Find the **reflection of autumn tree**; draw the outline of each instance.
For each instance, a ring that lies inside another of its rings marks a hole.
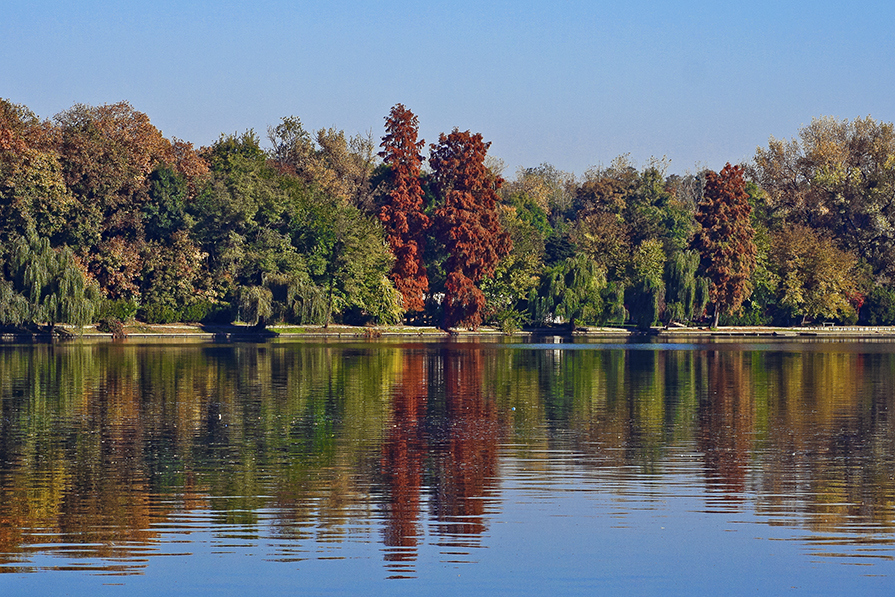
[[[892,530],[895,488],[891,473],[895,464],[895,428],[891,416],[895,394],[895,383],[889,374],[895,366],[895,354],[851,354],[835,352],[804,352],[780,356],[781,366],[768,366],[770,370],[788,370],[790,375],[776,379],[769,398],[768,448],[762,464],[765,474],[762,479],[760,510],[772,513],[782,512],[793,506],[779,496],[807,494],[812,497],[805,505],[808,525],[817,532],[840,532],[846,528],[870,532],[870,526]]]
[[[142,465],[143,449],[142,425],[139,415],[140,402],[133,381],[133,364],[94,359],[89,351],[55,349],[45,352],[39,347],[23,354],[5,353],[0,364],[0,376],[20,388],[0,397],[15,426],[4,430],[4,466],[0,479],[0,521],[17,520],[19,545],[57,542],[85,546],[69,553],[75,557],[128,558],[134,556],[134,544],[144,544],[157,534],[151,529],[148,480]],[[3,529],[4,543],[9,529]]]
[[[375,350],[367,348],[316,345],[270,350],[269,377],[259,376],[255,381],[245,380],[254,395],[263,397],[253,413],[245,417],[245,421],[258,420],[264,422],[261,435],[253,432],[247,436],[256,448],[248,454],[254,459],[245,463],[245,473],[265,483],[264,488],[274,496],[277,536],[290,542],[312,540],[320,544],[338,544],[349,540],[352,527],[370,513],[373,506],[369,486],[389,412],[389,402],[383,399],[393,384],[401,362],[398,350]],[[224,475],[217,474],[220,491],[226,491]],[[284,557],[289,559],[296,548],[284,546]],[[241,388],[242,402],[247,403],[244,392]],[[259,351],[247,347],[247,354]]]
[[[633,457],[639,456],[643,466],[648,470],[652,470],[660,459],[666,444],[665,430],[666,400],[665,366],[667,353],[655,351],[637,351],[630,354],[627,364],[627,378],[625,386],[628,390],[631,416],[631,435],[629,447]]]
[[[435,458],[436,487],[432,508],[438,532],[444,536],[450,546],[466,547],[474,545],[473,538],[485,532],[485,506],[494,487],[497,470],[497,447],[501,435],[498,423],[496,406],[492,397],[483,393],[483,353],[476,347],[458,347],[443,350],[442,359],[445,392],[444,403],[444,422],[447,428],[439,429]]]
[[[745,489],[754,432],[755,415],[751,381],[744,362],[748,353],[724,351],[706,351],[700,364],[704,369],[704,386],[700,397],[699,418],[698,448],[704,454],[708,486],[724,493],[725,500],[741,501]]]
[[[762,516],[806,526],[817,535],[887,541],[893,527],[895,451],[895,354],[806,344],[800,351],[684,350],[520,350],[460,343],[437,347],[312,343],[209,346],[72,345],[0,348],[0,565],[29,565],[35,552],[73,558],[105,558],[104,566],[135,569],[156,540],[157,528],[192,510],[211,510],[213,524],[232,524],[258,536],[271,524],[277,559],[301,558],[305,541],[321,545],[374,540],[381,521],[387,564],[395,573],[407,571],[422,541],[420,529],[431,521],[435,541],[457,552],[475,545],[486,528],[486,509],[495,502],[499,443],[512,439],[504,462],[536,480],[561,465],[556,454],[574,455],[573,469],[617,481],[675,474],[678,451],[702,452],[710,496],[749,496]],[[624,491],[625,482],[612,482],[606,491]]]
[[[64,495],[59,521],[60,530],[66,542],[96,544],[94,556],[107,557],[122,556],[122,544],[132,543],[143,544],[157,534],[150,531],[149,484],[144,464],[144,428],[141,419],[135,360],[132,354],[114,355],[99,372],[98,382],[86,392],[84,419],[89,425],[75,436],[70,480]]]
[[[404,353],[404,361],[402,377],[392,396],[392,410],[391,423],[382,449],[381,468],[385,486],[387,508],[385,514],[384,544],[388,550],[386,560],[392,562],[408,562],[416,560],[419,533],[420,499],[423,465],[427,450],[427,443],[424,426],[428,391],[425,353],[407,349]]]

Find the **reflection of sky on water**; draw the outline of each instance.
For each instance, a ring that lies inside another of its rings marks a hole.
[[[732,504],[705,491],[701,467],[694,453],[684,447],[669,456],[662,475],[645,477],[632,470],[585,471],[576,465],[581,455],[556,451],[537,455],[533,462],[502,455],[499,465],[502,480],[498,493],[488,504],[487,528],[478,547],[458,548],[442,541],[424,524],[413,572],[407,580],[387,580],[380,565],[383,548],[377,541],[383,521],[364,521],[347,525],[339,541],[314,541],[319,530],[308,524],[294,534],[283,528],[279,513],[269,510],[255,511],[256,525],[220,525],[215,511],[199,511],[169,516],[142,562],[129,562],[127,572],[140,575],[120,577],[102,561],[67,560],[62,553],[36,556],[30,564],[44,569],[93,571],[99,575],[72,574],[0,576],[0,586],[25,591],[29,588],[79,595],[103,585],[126,584],[128,595],[156,594],[162,584],[165,594],[268,595],[310,592],[343,595],[382,591],[391,594],[449,595],[458,592],[501,595],[588,594],[604,591],[609,594],[724,595],[778,594],[784,588],[815,595],[840,595],[853,591],[859,577],[861,595],[890,595],[893,549],[881,546],[873,555],[886,558],[873,569],[855,568],[859,574],[844,573],[841,564],[865,565],[867,547],[859,544],[831,545],[837,537],[809,537],[793,522],[757,514],[751,504]],[[829,555],[845,561],[830,563]]]

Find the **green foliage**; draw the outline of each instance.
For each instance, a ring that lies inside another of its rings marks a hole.
[[[765,326],[773,324],[773,316],[760,301],[757,301],[753,298],[744,302],[741,308],[738,312],[723,314],[720,318],[720,324],[727,326]]]
[[[12,282],[4,279],[0,279],[0,324],[15,326],[19,326],[27,322],[31,322],[29,301],[23,295],[17,292]]]
[[[368,289],[368,293],[363,305],[363,310],[373,322],[384,325],[395,325],[401,322],[404,315],[404,311],[402,297],[388,277],[382,275],[379,279],[378,289],[374,286]]]
[[[600,324],[605,321],[606,315],[604,307],[602,291],[606,285],[605,271],[583,254],[564,261],[549,269],[542,277],[537,294],[529,300],[531,320],[540,324],[553,323],[560,321],[567,323],[571,326]]]
[[[517,332],[531,320],[526,312],[510,308],[512,309],[502,309],[495,312],[492,318],[497,328],[501,330],[503,333],[510,334]]]
[[[862,320],[871,325],[895,325],[895,289],[891,286],[875,286],[868,295],[861,311]]]
[[[182,322],[205,323],[228,323],[231,319],[231,308],[229,303],[218,302],[203,300],[198,300],[183,307],[179,312],[178,321]]]
[[[0,317],[0,323],[19,325],[23,323],[44,323],[52,326],[58,323],[69,323],[81,327],[92,322],[99,296],[98,290],[90,283],[69,249],[53,250],[47,238],[39,238],[32,232],[26,237],[19,237],[14,240],[4,269],[4,278],[0,292]]]
[[[778,225],[805,225],[828,231],[841,247],[867,261],[872,267],[874,276],[881,280],[891,278],[895,272],[895,204],[891,199],[895,190],[895,127],[892,123],[878,122],[867,116],[848,121],[827,117],[816,118],[799,130],[799,138],[788,141],[771,138],[768,147],[757,150],[752,167],[752,175],[764,194],[765,221],[774,228]]]
[[[794,226],[775,233],[772,242],[771,254],[778,280],[778,304],[789,311],[794,316],[800,316],[803,322],[810,318],[849,320],[855,316],[854,297],[859,293],[864,276],[855,255],[839,248],[833,239],[826,234],[803,226]]]
[[[626,301],[630,315],[640,329],[648,329],[657,322],[664,308],[665,302],[665,285],[663,279],[666,258],[661,242],[655,238],[649,238],[641,243],[634,252],[630,270],[631,283],[626,290]]]
[[[656,239],[647,239],[636,248],[634,252],[631,264],[631,277],[634,281],[648,279],[661,282],[664,273],[666,257],[661,242]]]
[[[664,321],[691,322],[696,315],[697,273],[700,261],[699,254],[695,251],[677,251],[668,261],[665,268],[666,292],[666,311]]]
[[[98,320],[112,319],[116,319],[124,322],[131,321],[135,318],[139,309],[139,305],[137,301],[133,299],[105,299],[100,302],[96,316]]]
[[[626,298],[631,317],[639,329],[644,330],[648,329],[656,323],[664,306],[664,285],[661,280],[654,277],[643,277],[627,289]]]
[[[604,305],[604,312],[603,323],[609,323],[624,324],[630,314],[625,306],[625,286],[622,282],[616,281],[607,284],[604,288],[601,293]]]
[[[186,206],[186,198],[188,190],[185,178],[167,165],[160,165],[149,175],[149,199],[142,207],[143,226],[147,240],[166,240],[177,231],[190,228],[192,223],[185,210]]]
[[[390,270],[394,259],[385,240],[383,228],[378,221],[362,213],[355,206],[324,199],[307,205],[300,221],[295,221],[295,236],[300,237],[302,246],[306,247],[310,280],[325,293],[326,315],[323,322],[327,323],[346,309],[355,307],[367,313],[377,321],[392,320],[401,303],[393,294],[394,286],[391,282],[383,283]],[[305,300],[312,300],[316,294],[312,292],[304,292]]]
[[[522,192],[518,192],[510,194],[508,204],[514,208],[516,218],[523,224],[533,228],[543,238],[549,236],[553,229],[549,220],[548,213],[539,205],[535,199]]]
[[[0,151],[0,240],[7,242],[16,236],[25,235],[29,229],[40,230],[44,236],[59,237],[67,226],[72,226],[71,213],[75,201],[65,185],[58,156],[55,152],[20,146],[17,151]]]
[[[481,288],[487,300],[488,310],[497,314],[502,312],[511,313],[515,311],[524,312],[527,308],[527,300],[533,289],[537,286],[543,266],[544,240],[539,229],[527,219],[520,218],[518,211],[510,209],[502,212],[501,225],[510,236],[513,245],[510,253],[499,262],[492,276],[484,278],[481,283]]]
[[[266,155],[260,146],[260,139],[251,128],[240,134],[222,135],[203,155],[213,172],[231,172],[235,170],[254,171],[266,164]]]
[[[254,326],[265,326],[273,314],[272,295],[270,289],[259,286],[240,286],[236,292],[236,301],[239,319]]]
[[[552,266],[575,256],[577,251],[574,242],[571,237],[567,232],[560,230],[554,230],[545,240],[545,255],[544,260],[547,265]]]
[[[606,268],[609,278],[613,280],[623,280],[627,278],[627,271],[631,258],[631,246],[628,238],[629,230],[621,215],[602,211],[595,211],[581,215],[575,224],[573,235],[578,250],[585,254],[597,263]]]
[[[179,322],[192,323],[227,323],[232,320],[230,304],[204,300],[197,300],[181,307],[176,308],[166,304],[152,303],[142,305],[137,312],[138,319],[146,323],[155,324],[166,324]]]
[[[416,118],[399,104],[387,121],[382,164],[376,179],[372,135],[350,138],[335,128],[309,133],[294,116],[267,130],[273,148],[265,152],[253,131],[223,136],[199,154],[185,141],[169,141],[140,113],[125,102],[95,107],[78,105],[44,122],[24,107],[0,99],[0,321],[14,325],[112,319],[127,321],[137,315],[150,322],[221,320],[229,316],[225,296],[252,312],[251,321],[397,323],[408,309],[474,327],[485,318],[508,330],[526,321],[579,323],[624,322],[629,315],[640,325],[701,319],[711,298],[723,323],[749,325],[816,319],[855,320],[867,293],[862,322],[892,322],[891,280],[895,278],[895,127],[863,117],[850,122],[821,117],[802,129],[798,141],[775,141],[757,153],[746,180],[740,167],[669,177],[662,159],[638,170],[625,155],[577,179],[547,164],[521,169],[510,183],[486,163],[488,145],[477,135],[455,131],[432,147],[432,173],[422,173]],[[384,211],[386,195],[399,203]]]
[[[707,306],[711,299],[711,283],[706,277],[697,277],[695,299],[694,297],[693,316],[694,319],[700,319],[705,316]]]
[[[154,324],[167,324],[179,321],[179,312],[175,309],[168,305],[154,303],[141,306],[137,314],[139,319],[145,323]]]
[[[142,275],[140,281],[140,300],[145,305],[149,304],[164,305],[175,312],[194,302],[198,296],[208,297],[210,293],[206,289],[210,285],[204,276],[205,254],[192,242],[185,230],[179,230],[164,241],[151,241],[144,246],[142,253]]]

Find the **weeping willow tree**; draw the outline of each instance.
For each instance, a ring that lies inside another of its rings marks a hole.
[[[606,285],[601,293],[603,298],[604,308],[604,318],[603,323],[609,323],[624,324],[630,314],[625,306],[625,294],[626,288],[623,282],[619,281],[615,281]]]
[[[294,273],[266,273],[263,277],[263,286],[271,290],[273,303],[272,310],[274,319],[291,323],[306,324],[324,324],[327,314],[327,297],[325,289],[313,284],[306,275]]]
[[[663,281],[659,278],[649,276],[636,281],[628,290],[627,295],[631,316],[639,330],[648,330],[659,319],[663,306],[665,287]]]
[[[606,277],[605,270],[585,255],[580,255],[566,259],[547,271],[542,277],[537,293],[529,302],[532,320],[541,323],[554,323],[560,320],[574,327],[580,324],[596,324],[605,322],[606,313],[603,297],[603,291],[606,286]]]
[[[58,323],[66,323],[81,327],[91,323],[100,298],[98,288],[89,281],[69,248],[54,249],[47,238],[40,238],[32,231],[24,236],[18,236],[11,243],[0,281],[0,323],[5,325],[46,324],[53,330]]]
[[[682,322],[689,323],[700,316],[704,310],[709,298],[709,283],[707,279],[697,275],[700,262],[700,256],[698,252],[692,250],[676,252],[666,264],[666,301],[665,322]]]
[[[236,301],[239,311],[239,319],[257,327],[265,327],[270,320],[273,314],[273,298],[271,290],[263,286],[240,286],[236,292]]]
[[[626,289],[626,299],[632,318],[639,329],[647,330],[658,320],[664,309],[666,290],[663,275],[666,258],[662,243],[656,239],[647,239],[640,244],[634,252],[630,269],[633,283]]]

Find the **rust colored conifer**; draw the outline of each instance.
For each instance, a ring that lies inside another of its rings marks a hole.
[[[485,166],[485,157],[490,144],[483,141],[481,135],[455,130],[449,135],[440,134],[438,144],[431,146],[430,162],[442,206],[436,211],[437,233],[447,250],[449,256],[445,264],[446,277],[443,327],[447,329],[459,325],[475,329],[483,322],[486,299],[477,285],[484,277],[492,274],[500,258],[509,253],[511,246],[510,236],[500,226],[497,208],[497,190],[504,181]]]
[[[750,278],[756,266],[756,247],[754,241],[754,230],[751,224],[751,208],[746,191],[742,168],[728,164],[718,174],[708,171],[702,200],[699,204],[696,219],[703,228],[694,240],[694,244],[701,254],[704,270],[711,283],[711,295],[715,305],[714,327],[718,325],[719,317],[722,310],[727,312],[736,311],[750,295]]]
[[[395,257],[395,261],[390,275],[402,297],[405,312],[423,311],[425,296],[428,290],[428,278],[422,255],[424,235],[429,226],[429,219],[423,212],[423,193],[420,182],[421,150],[425,141],[417,141],[418,127],[418,118],[401,104],[396,104],[386,119],[386,134],[382,139],[380,155],[390,170],[389,188],[386,199],[378,215],[386,230],[388,242]]]

